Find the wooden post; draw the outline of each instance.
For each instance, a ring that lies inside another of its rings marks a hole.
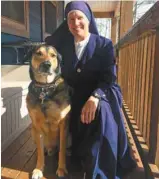
[[[121,1],[120,6],[120,28],[119,26],[120,30],[120,36],[119,34],[120,39],[123,37],[132,26],[133,22],[133,1]]]
[[[114,45],[118,42],[119,38],[119,26],[120,12],[120,1],[118,1],[114,12],[113,14],[114,14],[112,18],[111,19],[111,39]]]
[[[117,26],[117,20],[114,16],[111,20],[112,21],[111,26],[111,39],[114,45],[116,44],[116,40]]]
[[[149,154],[149,158],[151,163],[155,163],[158,167],[159,169],[159,82],[158,78],[159,76],[159,72],[158,68],[159,64],[159,30],[157,30],[156,35],[155,53],[154,59],[153,80],[152,102],[151,113],[150,130],[149,139],[150,149]]]

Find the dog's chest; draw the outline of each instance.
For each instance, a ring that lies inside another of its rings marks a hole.
[[[66,120],[68,113],[69,115],[70,107],[70,100],[69,98],[67,86],[66,86],[62,83],[59,84],[55,89],[51,87],[44,89],[40,87],[36,87],[32,82],[29,87],[29,93],[27,99],[27,105],[29,109],[30,114],[34,124],[40,131],[46,135],[48,135],[48,133],[56,133],[59,129],[59,124],[61,120]]]
[[[65,103],[64,104],[60,106],[55,103],[55,102],[50,101],[46,103],[45,102],[46,107],[45,111],[45,115],[41,109],[39,112],[40,107],[40,105],[36,106],[37,112],[38,113],[39,113],[39,116],[36,117],[36,122],[35,120],[36,126],[37,126],[46,134],[50,132],[53,132],[51,133],[58,131],[60,122],[64,120],[67,120],[69,116],[69,113],[71,108],[69,104]]]
[[[48,120],[50,119],[45,119],[42,123],[42,125],[40,127],[41,133],[46,136],[51,135],[55,135],[56,133],[56,136],[59,130],[59,126],[58,122],[52,121]]]

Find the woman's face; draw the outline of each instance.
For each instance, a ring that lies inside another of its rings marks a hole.
[[[68,25],[70,31],[76,39],[77,38],[84,38],[88,35],[89,29],[89,22],[87,18],[84,13],[80,12],[82,11],[75,10],[77,11],[74,11],[70,13],[69,14],[67,19]]]

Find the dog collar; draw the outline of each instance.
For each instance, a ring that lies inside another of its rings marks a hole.
[[[57,76],[59,77],[56,77],[54,81],[52,82],[54,83],[40,83],[36,81],[34,81],[34,85],[35,87],[48,88],[55,88],[61,83],[64,81],[61,77]]]
[[[50,99],[48,98],[51,97],[55,91],[57,87],[60,83],[64,82],[63,77],[62,79],[59,75],[58,78],[57,76],[53,83],[48,84],[44,83],[40,83],[36,81],[33,81],[30,87],[31,89],[29,90],[34,91],[34,93],[37,97],[37,98],[41,100],[41,104],[43,105],[44,104],[44,100]],[[49,96],[49,91],[52,94],[50,95]]]
[[[52,83],[52,84],[48,86],[48,84],[46,84],[43,88],[40,83],[40,87],[42,87],[42,91],[39,96],[39,99],[41,99],[41,104],[43,104],[44,100],[46,100],[48,98],[48,94],[47,89],[51,88],[51,90],[55,91],[56,87],[61,83],[64,81],[62,80],[64,79],[60,78],[59,79],[54,82],[56,83]],[[43,91],[46,89],[46,92]],[[35,85],[37,85],[36,83]]]

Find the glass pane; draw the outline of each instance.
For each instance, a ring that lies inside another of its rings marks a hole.
[[[56,7],[50,2],[46,1],[45,4],[45,31],[48,33],[52,34],[53,32],[56,28]]]
[[[156,0],[149,0],[147,1],[143,0],[139,0],[134,3],[133,12],[133,16],[134,14],[133,18],[133,22],[134,24],[148,11],[156,2]]]
[[[11,19],[19,22],[23,24],[24,24],[24,1],[1,1],[1,15],[7,17]]]
[[[102,36],[106,37],[107,38],[111,38],[111,19],[109,18],[95,18],[95,20],[99,34]]]

